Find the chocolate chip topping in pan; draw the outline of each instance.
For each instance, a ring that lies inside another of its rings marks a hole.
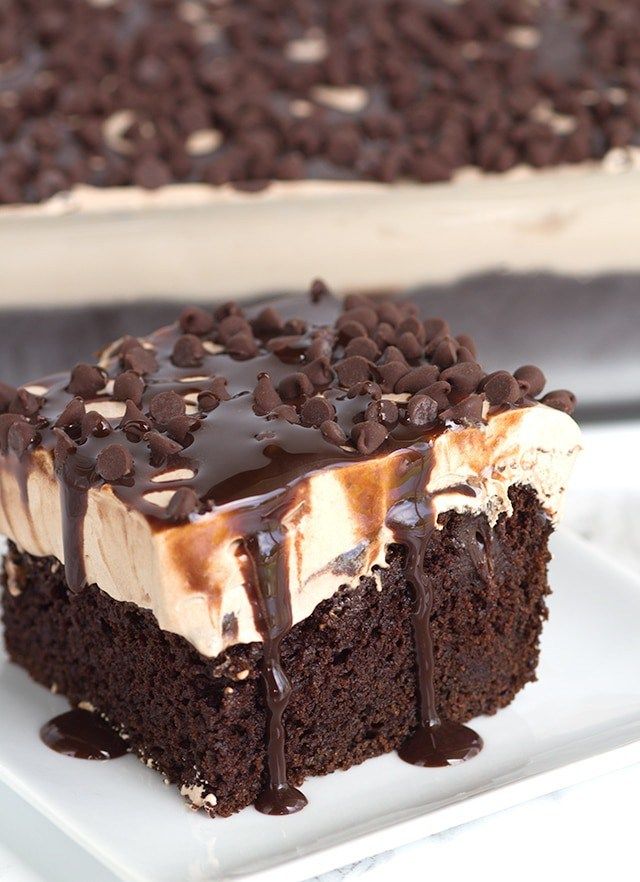
[[[457,0],[456,4],[415,0],[247,0],[199,4],[120,0],[116,3],[81,0],[4,0],[0,22],[0,203],[36,203],[81,184],[102,188],[134,186],[153,189],[172,183],[233,184],[247,192],[262,189],[269,181],[306,179],[443,182],[468,166],[487,173],[503,173],[522,165],[539,168],[611,157],[611,165],[629,163],[628,149],[637,146],[640,127],[637,66],[640,8],[633,0],[566,0],[562,4],[519,0]],[[180,317],[181,332],[204,336],[211,330],[196,310]],[[324,296],[327,288],[318,280],[311,289],[315,303]],[[461,340],[461,362],[476,354]],[[310,40],[323,48],[315,54],[302,49]],[[391,309],[379,318],[398,328]],[[452,356],[445,346],[435,363]]]

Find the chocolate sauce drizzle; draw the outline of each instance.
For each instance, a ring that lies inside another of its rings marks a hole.
[[[254,805],[259,812],[270,815],[287,815],[300,811],[307,803],[305,796],[288,782],[285,752],[285,730],[283,718],[292,693],[292,687],[281,661],[281,644],[292,623],[291,606],[283,553],[284,530],[280,524],[265,521],[263,529],[246,539],[244,545],[253,566],[255,577],[250,583],[252,604],[257,627],[263,639],[263,664],[262,673],[267,712],[267,760],[268,782]]]
[[[43,725],[40,731],[40,738],[46,746],[58,753],[75,758],[94,760],[105,760],[117,758],[127,753],[127,747],[125,742],[98,714],[77,708],[57,716]]]
[[[441,719],[438,712],[434,684],[434,652],[431,619],[433,608],[433,592],[423,568],[427,543],[435,526],[431,497],[426,491],[432,461],[430,449],[423,448],[417,460],[414,453],[407,459],[405,477],[401,490],[401,498],[390,510],[386,521],[397,541],[406,551],[405,576],[413,591],[412,621],[416,658],[418,685],[419,727],[398,750],[401,759],[413,765],[432,767],[454,765],[476,756],[483,747],[482,739],[468,727]]]
[[[88,491],[91,484],[91,470],[76,463],[74,468],[69,468],[67,462],[58,472],[63,530],[63,545],[66,581],[71,592],[78,593],[87,584],[84,556],[84,523],[88,502]],[[76,454],[76,459],[81,458]]]

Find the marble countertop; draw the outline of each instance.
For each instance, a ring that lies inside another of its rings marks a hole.
[[[636,863],[637,815],[636,794],[640,788],[640,764],[590,781],[425,839],[410,846],[387,852],[316,878],[316,882],[352,882],[358,878],[370,882],[413,882],[435,874],[483,879],[489,871],[492,880],[512,879],[515,871],[519,882],[543,877],[560,878],[563,873],[590,878],[629,878],[629,867]],[[640,576],[640,473],[636,465],[640,441],[640,421],[586,428],[585,449],[578,466],[565,513],[565,523]],[[0,882],[117,882],[114,877],[23,801],[0,784]]]

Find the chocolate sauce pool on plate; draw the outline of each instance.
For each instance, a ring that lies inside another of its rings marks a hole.
[[[425,492],[432,462],[430,449],[422,452],[421,459],[407,462],[406,483],[401,489],[401,500],[390,510],[387,520],[397,541],[406,548],[405,576],[413,591],[413,608],[412,615],[418,682],[419,704],[419,727],[398,750],[400,758],[410,764],[427,767],[438,767],[458,764],[477,755],[483,747],[482,739],[471,728],[441,719],[438,713],[434,685],[434,653],[431,622],[433,607],[433,594],[424,565],[426,545],[435,525],[430,495]],[[482,557],[481,563],[489,568]]]
[[[93,760],[105,760],[118,758],[126,754],[127,747],[123,739],[98,715],[82,709],[76,708],[58,716],[43,725],[40,731],[40,737],[45,745],[58,753],[75,758]]]

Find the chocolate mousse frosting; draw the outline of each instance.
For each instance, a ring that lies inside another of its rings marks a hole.
[[[223,2],[140,0],[5,0],[0,11],[0,204],[36,203],[77,186],[160,188],[172,183],[235,184],[251,190],[274,180],[446,181],[465,166],[499,174],[521,164],[536,168],[601,159],[611,150],[638,146],[640,127],[640,83],[637,63],[640,11],[635,0],[540,0],[287,0]]]
[[[257,805],[265,812],[292,812],[303,806],[305,797],[287,784],[283,720],[291,688],[279,652],[284,635],[336,589],[384,566],[389,546],[406,547],[406,574],[416,594],[415,626],[422,727],[402,755],[410,761],[428,765],[472,755],[480,748],[472,732],[441,721],[434,703],[429,622],[430,596],[420,571],[425,544],[444,512],[485,513],[489,526],[511,508],[509,490],[517,485],[533,488],[546,515],[555,520],[580,436],[570,415],[576,400],[566,389],[544,392],[545,376],[532,364],[487,374],[477,360],[473,339],[464,334],[454,336],[444,319],[422,317],[413,303],[353,294],[339,302],[319,279],[312,284],[307,299],[284,299],[244,309],[232,301],[212,311],[188,306],[175,323],[143,339],[124,337],[106,348],[95,362],[17,389],[0,385],[0,530],[32,555],[57,557],[65,566],[67,585],[75,593],[94,583],[117,600],[127,600],[152,611],[161,627],[186,637],[203,655],[211,657],[235,643],[261,641],[268,711],[268,785]],[[478,550],[478,567],[487,565]]]

